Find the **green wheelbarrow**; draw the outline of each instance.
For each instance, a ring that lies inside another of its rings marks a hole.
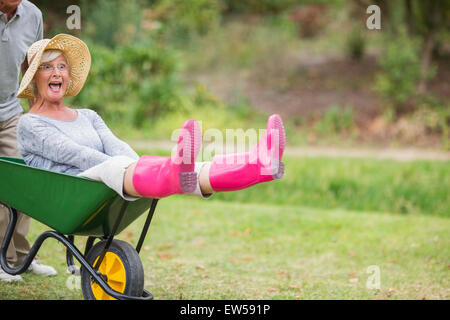
[[[139,254],[159,199],[142,198],[135,201],[126,201],[103,183],[76,176],[41,169],[27,166],[22,159],[7,157],[0,157],[0,203],[9,209],[10,219],[0,250],[0,263],[3,270],[12,275],[21,274],[27,270],[44,241],[49,238],[55,238],[66,247],[66,259],[69,272],[81,275],[81,285],[84,297],[89,300],[118,299],[149,300],[153,299],[152,294],[144,289],[144,272]],[[39,235],[21,266],[13,268],[7,264],[6,253],[17,223],[17,210],[53,229]],[[113,238],[148,210],[148,215],[135,248],[126,242]],[[74,244],[74,236],[88,236],[83,254]],[[74,256],[81,265],[80,271],[74,264]]]

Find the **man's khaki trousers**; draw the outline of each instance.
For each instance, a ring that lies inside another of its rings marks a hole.
[[[30,245],[27,239],[27,235],[29,230],[30,218],[22,213],[18,212],[18,220],[14,233],[7,251],[7,260],[10,266],[19,266],[24,260],[30,249]],[[6,121],[0,121],[0,156],[21,157],[17,149],[17,142],[16,133],[17,125],[20,115],[18,115]],[[9,222],[9,211],[7,208],[0,204],[0,243],[2,242]],[[6,183],[8,182],[2,181],[0,183]]]

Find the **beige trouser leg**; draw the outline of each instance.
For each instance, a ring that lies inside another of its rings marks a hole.
[[[12,266],[17,266],[21,264],[28,253],[30,249],[30,245],[27,239],[27,235],[29,230],[30,218],[22,213],[18,212],[18,220],[14,233],[7,251],[7,257],[8,263]],[[19,115],[5,121],[0,121],[0,156],[20,157],[17,147],[16,132],[17,125],[20,115]],[[0,243],[2,242],[9,222],[9,210],[1,204],[0,206]]]

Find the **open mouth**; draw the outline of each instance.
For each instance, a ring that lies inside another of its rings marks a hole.
[[[57,93],[61,90],[62,84],[62,82],[58,82],[60,81],[56,82],[51,82],[49,83],[49,87],[52,92]]]

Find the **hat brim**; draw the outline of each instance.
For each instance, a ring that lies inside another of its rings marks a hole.
[[[70,73],[69,77],[71,81],[64,96],[68,97],[77,95],[81,90],[85,82],[88,75],[91,63],[91,58],[89,50],[86,44],[78,38],[67,34],[59,34],[51,39],[46,39],[46,41],[42,41],[42,45],[35,54],[30,63],[29,61],[29,66],[22,79],[17,95],[18,98],[26,98],[31,99],[35,98],[34,93],[30,85],[41,62],[42,56],[45,50],[53,49],[62,51],[66,57],[70,66]]]

